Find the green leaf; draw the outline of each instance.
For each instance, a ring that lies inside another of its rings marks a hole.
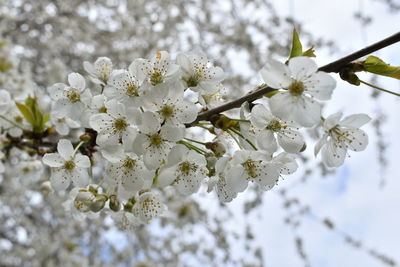
[[[302,52],[302,56],[312,57],[316,57],[315,53],[313,52],[315,52],[314,47],[312,47],[306,50],[307,51]]]
[[[41,128],[43,129],[45,128],[45,124],[50,120],[50,114],[44,114],[42,118],[42,123]]]
[[[33,114],[29,108],[25,105],[17,102],[15,102],[19,110],[25,119],[26,119],[33,127],[35,123],[35,119]]]
[[[302,54],[302,45],[300,41],[299,36],[295,28],[293,31],[293,33],[292,46],[290,54],[289,59],[295,57],[301,56]]]
[[[46,122],[50,119],[50,115],[48,114],[42,114],[42,113],[39,108],[36,97],[31,97],[29,96],[25,101],[25,105],[20,103],[16,103],[17,106],[20,111],[26,120],[33,126],[33,130],[35,133],[39,133],[43,131],[45,127]]]
[[[274,96],[275,94],[279,93],[279,90],[276,90],[269,92],[265,94],[264,93],[264,97],[270,98]]]
[[[379,58],[374,56],[370,56],[363,62],[364,71],[393,78],[398,79],[400,79],[400,67],[392,66],[389,65]]]

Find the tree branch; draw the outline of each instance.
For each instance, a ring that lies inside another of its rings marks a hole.
[[[400,41],[400,32],[399,32],[385,39],[364,48],[344,57],[340,59],[323,66],[318,69],[319,71],[330,72],[334,72],[338,73],[340,70],[348,64],[357,59]],[[214,115],[231,109],[240,107],[242,103],[247,102],[251,102],[257,99],[270,92],[278,90],[267,86],[262,86],[255,89],[255,90],[244,96],[220,106],[201,113],[198,116],[195,121],[190,124],[194,124],[200,121],[208,120]]]

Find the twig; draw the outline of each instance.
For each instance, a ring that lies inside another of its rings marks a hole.
[[[338,72],[344,67],[348,64],[357,59],[367,55],[378,50],[393,44],[400,41],[400,32],[399,32],[385,39],[353,53],[340,59],[323,66],[318,69],[319,71],[330,72]],[[194,124],[204,120],[209,120],[211,116],[231,109],[240,107],[242,103],[247,102],[251,102],[261,97],[266,94],[276,90],[276,89],[266,86],[256,88],[256,90],[242,97],[232,101],[220,106],[201,113],[198,116],[195,121],[190,124]]]

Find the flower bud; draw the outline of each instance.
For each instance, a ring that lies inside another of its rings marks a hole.
[[[102,209],[103,209],[107,200],[107,197],[104,195],[97,195],[93,201],[91,203],[89,207],[91,212],[98,212]]]
[[[40,186],[40,190],[44,195],[48,195],[53,192],[53,189],[52,189],[50,181],[47,181],[43,182]]]
[[[84,134],[79,137],[80,139],[80,141],[85,142],[86,142],[90,141],[92,137],[91,138],[90,134],[86,133]]]
[[[215,156],[217,157],[221,157],[226,153],[226,149],[224,145],[220,142],[210,142],[206,143],[206,148],[207,148],[214,152]]]
[[[112,211],[117,212],[119,211],[121,207],[121,203],[120,202],[115,195],[112,195],[110,196],[109,207]]]
[[[83,190],[79,192],[75,198],[74,202],[74,206],[78,211],[82,212],[86,212],[90,211],[90,206],[92,202],[94,199],[94,195],[91,193],[85,190]]]

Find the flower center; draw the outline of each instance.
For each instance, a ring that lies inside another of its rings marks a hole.
[[[168,118],[172,116],[174,109],[174,107],[169,105],[164,105],[159,112],[160,112],[160,113],[164,118]]]
[[[294,96],[298,96],[302,95],[305,89],[303,82],[295,80],[290,84],[290,85],[288,89],[290,93]]]
[[[162,144],[162,140],[163,141],[161,136],[157,133],[150,136],[150,144],[153,146],[158,147]]]
[[[74,161],[70,160],[71,161],[66,161],[64,164],[64,169],[69,170],[71,170],[75,168],[75,164]]]
[[[123,131],[127,128],[128,124],[126,122],[124,118],[119,118],[114,121],[114,132],[119,132]]]
[[[163,76],[161,72],[160,72],[158,68],[154,68],[154,72],[151,74],[150,79],[151,84],[154,86],[163,82]]]
[[[184,80],[187,84],[188,87],[196,87],[198,85],[199,81],[199,80],[201,76],[199,73],[198,73],[194,74],[195,75],[188,77],[190,78],[185,78]]]
[[[133,84],[129,84],[126,89],[126,94],[130,96],[138,96],[137,90],[138,88]]]
[[[198,167],[194,164],[189,163],[191,162],[185,161],[179,164],[179,169],[182,174],[186,176],[187,176],[192,172],[194,172],[197,168]]]
[[[136,161],[136,160],[129,157],[127,157],[124,161],[122,166],[127,169],[133,169],[134,165],[135,167]]]
[[[71,88],[71,89],[67,94],[68,99],[72,102],[74,103],[80,100],[80,96],[79,92],[75,89]]]
[[[255,178],[259,176],[257,173],[257,167],[254,161],[250,159],[249,159],[242,163],[242,165],[247,173],[251,178]]]
[[[274,119],[275,120],[273,120],[267,125],[266,129],[269,130],[276,132],[280,131],[282,127],[282,126],[279,121]]]
[[[99,114],[100,113],[107,113],[107,108],[104,106],[98,109]]]

